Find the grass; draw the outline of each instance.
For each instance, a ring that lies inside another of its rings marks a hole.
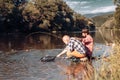
[[[95,80],[120,80],[120,48],[119,44],[120,46],[119,42],[117,42],[114,47],[113,50],[113,51],[109,57],[107,58],[107,62],[106,62],[103,60],[101,67],[100,66],[98,73],[96,70],[95,73]]]

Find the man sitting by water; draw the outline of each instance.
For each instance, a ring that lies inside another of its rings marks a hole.
[[[91,35],[90,34],[88,29],[83,29],[82,32],[82,36],[85,37],[81,39],[83,40],[81,40],[84,45],[85,45],[87,52],[86,53],[88,58],[90,59],[92,57],[93,47],[93,39]]]
[[[68,35],[64,35],[62,39],[65,44],[66,44],[66,48],[59,54],[56,56],[59,57],[64,54],[66,53],[66,54],[68,58],[72,57],[81,58],[79,59],[84,58],[86,57],[86,51],[85,47],[82,43],[82,42],[75,38],[71,37],[71,39]]]

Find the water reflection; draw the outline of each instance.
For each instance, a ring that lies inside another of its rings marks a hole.
[[[61,52],[61,50],[44,50],[44,52],[39,50],[33,50],[29,52],[19,52],[18,54],[6,55],[8,56],[0,54],[0,72],[0,80],[95,80],[91,78],[95,77],[94,76],[93,68],[94,69],[90,63],[84,62],[78,63],[78,64],[70,62],[70,61],[66,59],[58,58],[54,61],[56,62],[50,62],[44,63],[40,62],[40,59],[42,55],[47,53],[47,54],[51,53],[51,55],[55,55],[59,52]]]
[[[65,34],[67,34],[65,33],[63,34],[53,34],[56,35],[56,36],[45,34],[38,33],[40,34],[35,34],[28,36],[21,34],[20,35],[14,34],[4,35],[0,35],[0,51],[5,51],[7,52],[14,51],[12,52],[22,50],[38,49],[60,49],[64,47],[64,45],[61,39],[57,37],[61,37]],[[115,40],[120,38],[119,34],[120,32],[120,31],[110,30],[98,30],[95,32],[91,32],[91,34],[93,38],[95,43],[106,44],[104,45],[111,43],[109,44],[114,43]],[[71,36],[80,37],[80,32],[75,32],[77,33],[67,33],[68,34]]]
[[[33,48],[36,49],[50,49],[59,48],[62,46],[58,46],[63,44],[61,40],[60,38],[59,40],[59,38],[48,35],[38,34],[39,35],[35,35],[28,37],[26,41],[25,40],[25,44],[24,48],[27,49]]]
[[[99,30],[98,30],[94,38],[95,42],[98,43],[103,43],[101,44],[105,43],[103,44],[109,43],[113,43],[118,39],[120,38],[120,34],[119,36],[120,32],[119,30],[113,30],[105,29],[101,29]]]
[[[67,64],[64,62],[59,62],[58,65],[62,70],[63,73],[64,71],[64,73],[67,77],[67,79],[65,80],[94,80],[94,69],[91,63],[89,62],[83,62],[77,63],[71,62],[68,64]]]
[[[63,42],[59,38],[48,35],[39,34],[35,35],[32,35],[26,38],[26,36],[24,35],[17,35],[14,34],[10,35],[4,35],[0,36],[1,37],[0,40],[0,44],[1,48],[0,46],[0,51],[5,51],[9,52],[10,51],[23,50],[38,49],[49,49],[62,48]]]
[[[43,34],[37,34],[31,35],[26,37],[26,35],[19,35],[14,34],[9,35],[0,35],[0,51],[14,51],[18,50],[18,53],[18,54],[7,55],[0,54],[0,76],[0,80],[94,80],[94,70],[92,69],[97,68],[99,68],[100,65],[99,61],[92,64],[88,62],[80,63],[76,64],[66,60],[61,60],[55,61],[56,63],[53,62],[53,63],[42,64],[40,61],[40,57],[47,54],[48,55],[56,55],[60,52],[62,47],[63,49],[64,45],[60,38],[57,36],[62,37],[63,34],[56,34],[57,37],[51,35]],[[94,32],[93,39],[94,37],[95,44],[94,56],[101,55],[106,52],[106,51],[112,49],[105,45],[106,41],[108,43],[114,43],[115,40],[120,38],[119,34],[120,32],[120,31],[104,30],[100,31],[102,32],[98,31]],[[68,35],[73,36],[75,36],[80,37],[80,33],[71,33]],[[20,50],[30,50],[32,51],[19,51]],[[60,69],[60,72],[64,73],[62,76],[59,72]],[[31,50],[32,49],[39,49],[37,50]],[[44,50],[41,50],[42,49]],[[94,68],[93,67],[94,65]]]

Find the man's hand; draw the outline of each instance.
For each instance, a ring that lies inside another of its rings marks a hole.
[[[60,57],[62,55],[59,54],[55,57]]]
[[[59,57],[67,52],[67,50],[65,49],[55,57]]]

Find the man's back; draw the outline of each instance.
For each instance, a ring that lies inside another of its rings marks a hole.
[[[67,45],[67,46],[71,52],[75,50],[82,54],[85,54],[86,52],[85,46],[81,43],[83,42],[81,42],[75,38],[71,37],[73,38],[70,38],[70,40],[68,44]]]

